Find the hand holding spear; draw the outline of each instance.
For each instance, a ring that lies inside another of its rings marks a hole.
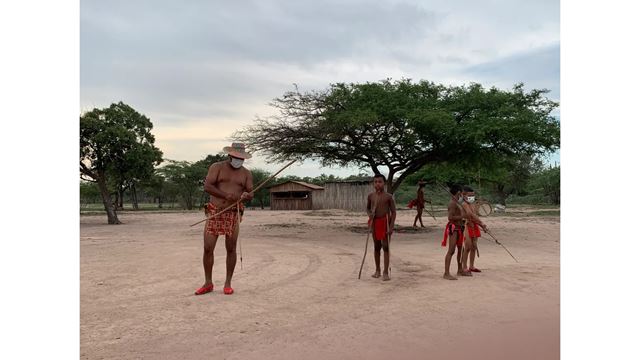
[[[253,194],[261,188],[267,183],[274,178],[288,167],[293,164],[297,160],[293,160],[286,165],[277,172],[272,175],[261,183],[248,194]],[[198,224],[211,219],[228,210],[234,207],[240,205],[238,204],[242,201],[242,197],[241,199],[225,208],[221,210],[209,217],[190,225],[192,227]]]

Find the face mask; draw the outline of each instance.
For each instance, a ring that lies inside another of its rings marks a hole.
[[[464,201],[464,197],[462,196],[460,196],[457,200],[459,204],[462,204]]]
[[[475,201],[475,196],[470,196],[468,197],[467,198],[467,202],[472,203],[476,202]]]
[[[242,166],[244,161],[243,159],[233,158],[231,160],[231,166],[237,169],[241,167]]]

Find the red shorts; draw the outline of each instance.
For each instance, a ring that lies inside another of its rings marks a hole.
[[[480,225],[473,223],[469,223],[471,224],[467,224],[468,233],[469,237],[473,238],[477,238],[481,237]]]
[[[373,236],[374,240],[386,240],[387,238],[388,225],[387,224],[386,217],[382,217],[378,218],[373,219]],[[369,220],[368,225],[371,226],[371,220]]]
[[[457,238],[456,245],[458,246],[462,246],[464,241],[464,228],[463,226],[459,226],[453,223],[449,222],[446,226],[444,232],[443,240],[441,244],[444,247],[446,247],[448,238],[450,235],[452,236],[454,232],[457,233]]]
[[[241,220],[238,216],[238,210],[243,211],[243,206],[241,203],[238,208],[234,207],[206,221],[205,226],[205,234],[214,235],[226,235],[231,236],[234,232],[237,226]],[[205,214],[207,218],[219,211],[216,205],[209,202],[205,208]]]

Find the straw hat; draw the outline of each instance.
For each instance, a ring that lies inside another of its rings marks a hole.
[[[227,146],[223,148],[223,152],[224,152],[234,157],[244,159],[249,159],[253,156],[245,151],[245,145],[242,143],[232,143],[232,145],[231,146]]]

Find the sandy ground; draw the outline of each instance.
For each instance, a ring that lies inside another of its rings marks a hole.
[[[405,227],[393,236],[391,244],[391,282],[370,278],[374,268],[371,246],[361,280],[356,279],[365,244],[364,216],[335,210],[310,212],[247,211],[241,227],[243,270],[238,262],[233,284],[237,292],[231,296],[222,295],[225,253],[223,242],[219,242],[215,253],[214,278],[216,288],[213,293],[195,297],[192,292],[203,283],[201,256],[203,226],[188,227],[204,216],[200,213],[129,213],[120,215],[124,225],[107,226],[105,216],[81,216],[81,359],[464,359],[559,359],[560,346],[559,243],[559,217],[488,217],[486,221],[495,234],[521,262],[517,263],[498,245],[482,240],[477,265],[484,272],[456,281],[442,280],[444,251],[440,244],[445,218],[424,218],[426,229],[418,231],[409,230],[414,211],[399,211],[398,224]]]

